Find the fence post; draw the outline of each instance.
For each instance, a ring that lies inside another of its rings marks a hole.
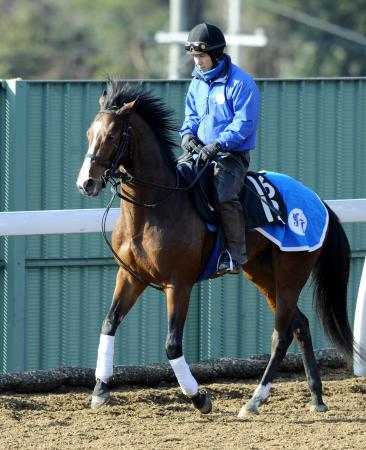
[[[5,263],[4,284],[4,309],[6,317],[3,319],[5,323],[4,338],[4,363],[8,372],[21,371],[25,369],[25,354],[24,349],[25,331],[24,327],[26,314],[25,307],[25,260],[26,256],[25,237],[7,237],[4,241],[4,259]],[[27,146],[26,125],[26,82],[19,80],[8,80],[6,84],[6,97],[8,120],[7,128],[5,134],[5,190],[4,207],[5,211],[26,210],[26,150]]]
[[[366,352],[366,256],[365,258],[358,293],[357,301],[356,305],[354,323],[354,335],[356,343]],[[366,376],[366,361],[361,359],[355,354],[354,359],[353,367],[354,375],[359,376]]]

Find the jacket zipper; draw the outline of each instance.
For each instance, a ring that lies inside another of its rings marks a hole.
[[[206,112],[205,112],[207,116],[209,113],[209,102],[210,92],[212,84],[212,82],[209,82],[208,87],[208,92],[206,100]]]

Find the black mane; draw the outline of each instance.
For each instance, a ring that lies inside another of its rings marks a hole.
[[[104,109],[109,109],[114,107],[121,108],[124,104],[138,99],[134,108],[134,111],[141,116],[144,120],[151,128],[168,157],[173,162],[177,161],[173,150],[177,146],[172,133],[178,133],[178,126],[173,118],[174,112],[165,105],[162,100],[156,97],[150,92],[145,90],[144,86],[140,83],[133,85],[123,81],[107,79],[107,88]]]

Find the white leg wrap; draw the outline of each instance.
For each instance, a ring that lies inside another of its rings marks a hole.
[[[100,336],[100,341],[98,349],[98,354],[97,365],[96,369],[95,374],[96,379],[101,379],[106,384],[113,373],[113,365],[114,345],[114,341],[116,337],[102,334]]]
[[[258,386],[254,392],[252,399],[253,400],[255,401],[258,406],[261,402],[262,402],[266,401],[269,396],[269,394],[271,387],[271,383],[267,383],[266,385],[258,385]]]
[[[188,365],[185,360],[184,355],[179,358],[173,360],[169,360],[169,361],[179,383],[183,393],[188,396],[191,397],[197,394],[198,390],[198,385],[196,379],[192,375]]]

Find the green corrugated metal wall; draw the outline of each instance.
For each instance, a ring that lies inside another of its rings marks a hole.
[[[110,304],[116,268],[99,234],[5,238],[1,240],[0,248],[1,340],[0,371],[6,372],[68,366],[91,367],[95,365],[100,326]],[[305,183],[325,199],[365,197],[366,185],[363,175],[366,171],[366,79],[310,80],[257,80],[262,96],[262,108],[258,147],[252,156],[252,168],[285,172]],[[86,150],[85,132],[98,107],[98,98],[104,86],[102,82],[46,82],[12,80],[4,82],[0,94],[0,173],[3,184],[0,206],[2,210],[24,210],[90,208],[104,207],[109,196],[108,192],[96,199],[83,198],[76,190],[75,181]],[[266,304],[256,290],[242,277],[226,277],[197,285],[193,291],[185,334],[185,354],[189,361],[222,356],[246,356],[270,351],[273,318]],[[165,361],[164,345],[166,329],[165,301],[160,293],[147,289],[118,331],[115,364],[140,364]],[[349,292],[349,316],[352,323],[357,292],[366,246],[366,225],[357,224],[345,226],[353,248],[352,270]],[[153,81],[144,83],[165,100],[177,115],[177,122],[181,123],[187,81]],[[302,296],[301,304],[311,323],[315,347],[320,348],[327,345],[312,309],[311,291],[308,287]]]

